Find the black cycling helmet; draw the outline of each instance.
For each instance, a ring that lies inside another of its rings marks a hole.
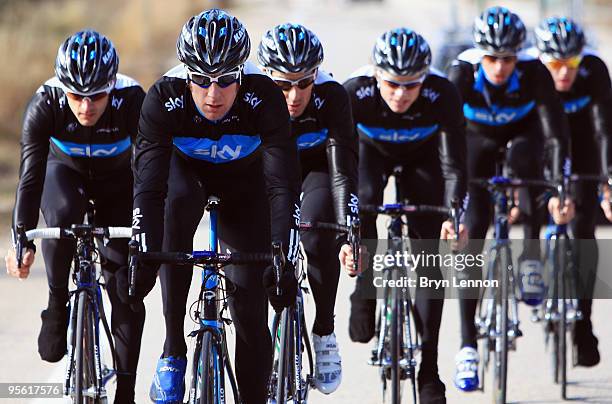
[[[535,29],[536,46],[543,54],[548,55],[556,59],[566,59],[581,54],[585,44],[585,37],[582,28],[571,19],[563,17],[553,17],[545,20]]]
[[[178,59],[194,72],[210,75],[216,75],[234,70],[245,63],[250,53],[250,40],[246,29],[238,19],[222,10],[218,9],[210,9],[190,18],[183,27],[177,41],[177,53]]]
[[[374,65],[379,68],[388,73],[399,76],[414,75],[428,71],[432,57],[430,47],[426,41],[422,36],[411,30],[406,28],[398,28],[384,33],[378,38],[373,50],[372,57]]]
[[[475,19],[472,33],[475,46],[491,54],[516,54],[522,47],[526,37],[526,29],[520,17],[504,7],[491,7],[484,11],[480,16]]]
[[[265,68],[284,73],[295,73],[311,71],[316,68],[322,63],[324,56],[322,45],[316,35],[302,25],[286,23],[286,24],[279,25],[266,32],[259,45],[257,57],[260,64]]]
[[[55,74],[68,91],[85,95],[110,90],[114,84],[118,69],[119,59],[113,43],[105,36],[93,30],[84,30],[78,32],[66,39],[58,49],[55,65]]]

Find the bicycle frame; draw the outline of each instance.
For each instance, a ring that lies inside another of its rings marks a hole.
[[[106,392],[105,385],[115,373],[115,369],[105,374],[102,367],[100,344],[100,321],[102,321],[109,343],[110,341],[114,369],[115,357],[115,352],[111,334],[104,313],[101,288],[98,281],[99,277],[94,260],[94,256],[96,249],[91,225],[73,225],[72,228],[77,242],[77,246],[73,259],[73,268],[72,277],[77,289],[71,292],[69,335],[68,340],[68,359],[64,382],[64,395],[76,395],[75,388],[72,384],[72,375],[76,371],[74,360],[76,345],[83,341],[76,341],[77,329],[77,300],[82,291],[85,291],[92,311],[93,341],[93,352],[85,352],[85,354],[93,355],[94,368],[95,372],[95,387],[82,392],[83,396],[99,400],[106,398]]]
[[[216,265],[203,265],[201,289],[196,313],[199,323],[199,328],[188,335],[196,338],[196,347],[194,353],[192,378],[190,386],[189,402],[194,404],[198,402],[198,387],[204,382],[199,379],[205,377],[202,373],[203,364],[202,360],[203,348],[202,344],[206,333],[211,333],[212,361],[212,378],[213,392],[212,402],[222,404],[226,402],[225,379],[225,369],[227,371],[236,403],[240,403],[241,401],[231,364],[226,358],[228,357],[224,320],[219,311],[218,302],[220,298],[220,278]],[[209,251],[193,251],[194,258],[215,255],[218,251],[218,238],[217,231],[219,199],[215,197],[210,197],[206,209],[210,214],[209,239]],[[202,309],[198,310],[201,304]],[[202,390],[201,394],[206,394]]]
[[[383,302],[378,311],[377,328],[377,339],[369,364],[382,367],[380,371],[384,399],[387,393],[387,379],[391,379],[391,403],[400,403],[401,397],[401,380],[411,378],[413,402],[417,403],[416,388],[416,364],[415,353],[419,349],[418,340],[418,334],[412,332],[410,313],[413,308],[412,300],[408,289],[402,289],[401,293],[395,288],[384,287],[383,295]],[[388,227],[389,253],[393,254],[397,251],[406,251],[406,246],[402,232],[404,228],[403,215],[393,215]],[[402,204],[400,181],[401,169],[395,168],[394,173],[396,192],[396,204]],[[400,277],[405,273],[404,269],[393,267],[384,269],[384,276],[388,279]]]

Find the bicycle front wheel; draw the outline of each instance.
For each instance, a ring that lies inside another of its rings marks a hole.
[[[280,330],[280,337],[277,333],[279,347],[278,356],[276,364],[276,390],[273,394],[277,404],[285,404],[288,399],[288,395],[291,385],[290,367],[291,361],[291,346],[290,342],[291,334],[291,308],[285,308],[282,313],[279,324]]]
[[[198,381],[199,398],[197,402],[200,404],[214,404],[218,402],[215,399],[215,388],[218,381],[218,371],[217,366],[219,362],[218,359],[218,353],[213,342],[213,336],[211,332],[204,332],[200,348],[199,357],[199,373]]]
[[[94,354],[93,350],[94,340],[94,333],[92,313],[90,307],[91,303],[87,291],[83,290],[77,295],[77,304],[76,343],[73,370],[73,384],[74,388],[73,403],[78,404],[92,404],[96,403],[95,396],[97,395],[95,382],[96,378],[94,364]]]
[[[391,307],[392,307],[390,330],[390,347],[391,385],[391,404],[399,404],[401,401],[401,395],[402,371],[400,367],[400,359],[402,356],[402,346],[401,348],[403,321],[403,306],[401,301],[397,295],[397,291],[394,291]]]
[[[494,402],[497,404],[506,404],[507,386],[508,350],[508,337],[509,323],[508,319],[509,297],[509,276],[508,272],[511,268],[509,253],[506,249],[502,249],[499,254],[497,268],[500,282],[500,286],[496,298],[496,332],[494,364],[493,370],[494,372]]]

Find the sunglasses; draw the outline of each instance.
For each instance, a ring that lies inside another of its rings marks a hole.
[[[579,55],[566,59],[543,58],[545,64],[555,70],[559,70],[563,67],[567,67],[573,69],[577,69],[580,65],[583,57]]]
[[[500,61],[504,63],[511,63],[516,61],[517,60],[517,56],[513,55],[501,56],[489,55],[485,55],[484,58],[485,58],[492,62]]]
[[[202,88],[209,88],[213,83],[217,83],[220,88],[225,88],[239,81],[242,73],[241,67],[239,70],[227,73],[214,77],[194,72],[187,70],[189,80],[197,85]]]
[[[91,102],[96,102],[101,100],[108,96],[109,92],[105,91],[101,91],[103,92],[93,93],[95,94],[86,95],[78,94],[70,92],[66,92],[66,96],[70,99],[74,101],[81,102],[86,99],[87,99]]]
[[[385,84],[393,89],[397,89],[401,87],[408,90],[416,88],[424,83],[426,76],[426,74],[415,80],[407,81],[404,82],[388,79],[381,76],[380,78],[385,82]]]
[[[313,84],[316,78],[316,73],[312,74],[295,81],[277,78],[272,78],[275,83],[280,87],[282,91],[287,91],[291,90],[291,88],[295,86],[302,90],[308,87]]]

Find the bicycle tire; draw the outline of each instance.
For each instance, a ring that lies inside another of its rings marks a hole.
[[[289,367],[290,359],[289,361],[290,349],[288,341],[290,330],[289,331],[290,324],[290,313],[289,309],[284,309],[282,313],[279,325],[281,331],[279,343],[280,347],[277,365],[277,375],[276,390],[274,395],[276,399],[276,404],[286,404],[287,398],[287,388],[290,384],[289,373]]]
[[[199,354],[198,363],[200,370],[198,386],[199,395],[198,404],[215,404],[218,402],[215,396],[215,386],[218,374],[217,363],[217,352],[214,348],[213,336],[211,332],[204,332],[202,336],[202,340]]]
[[[566,276],[567,252],[567,238],[562,238],[563,242],[561,246],[559,254],[560,258],[560,263],[559,261],[561,271],[559,284],[560,290],[560,303],[559,340],[559,368],[560,372],[559,377],[560,378],[559,382],[561,386],[561,396],[564,401],[567,397],[567,306],[566,302],[567,290]]]
[[[407,348],[403,355],[406,355],[409,362],[409,374],[411,385],[413,403],[418,403],[417,394],[416,368],[414,365],[414,349],[412,328],[411,321],[412,316],[410,315],[412,308],[412,302],[410,298],[403,301],[403,305],[404,311],[403,316],[405,325],[404,336],[404,343]],[[416,324],[414,324],[414,328],[416,331]]]
[[[94,380],[92,354],[93,348],[91,343],[93,333],[90,313],[89,308],[89,299],[87,291],[83,290],[78,293],[77,302],[76,346],[75,348],[74,367],[74,398],[73,402],[76,404],[92,404],[96,401],[90,397],[84,396],[83,391],[91,386],[92,381]]]
[[[399,362],[401,351],[400,344],[401,340],[400,331],[401,324],[400,320],[401,314],[401,301],[397,297],[396,293],[394,293],[393,302],[393,309],[391,315],[391,324],[390,328],[391,332],[390,344],[391,364],[391,404],[399,404],[401,401],[401,372]]]
[[[498,263],[499,277],[501,281],[501,287],[499,291],[496,307],[498,311],[498,320],[496,324],[497,331],[496,340],[494,371],[494,399],[496,404],[506,404],[507,384],[508,350],[508,326],[509,286],[508,271],[510,267],[507,249],[502,249]]]

